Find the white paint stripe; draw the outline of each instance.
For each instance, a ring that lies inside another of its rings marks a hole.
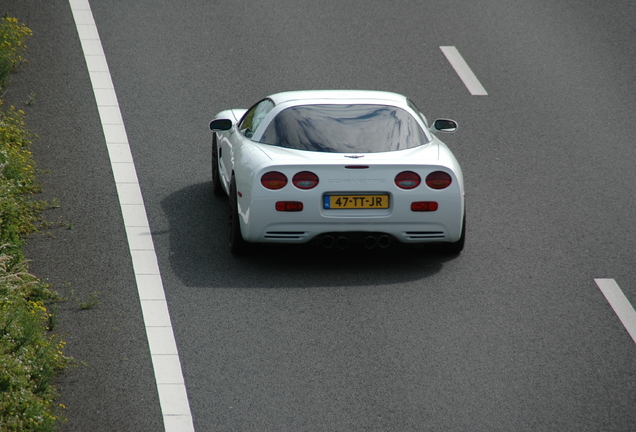
[[[166,432],[184,432],[195,431],[180,362],[151,233],[141,192],[125,128],[107,63],[88,0],[69,0],[92,84],[110,159],[129,245],[151,357]]]
[[[607,300],[636,344],[636,312],[614,279],[597,278],[595,281]]]
[[[486,95],[488,94],[461,55],[455,46],[439,46],[449,62],[472,95]]]

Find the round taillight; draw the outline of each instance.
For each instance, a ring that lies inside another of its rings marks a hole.
[[[305,171],[297,173],[293,178],[292,182],[297,188],[302,189],[311,189],[318,185],[319,179],[317,175],[311,172]]]
[[[421,182],[420,176],[416,173],[409,171],[405,171],[398,174],[395,178],[395,183],[399,188],[406,189],[412,189],[418,186]]]
[[[426,183],[430,188],[435,189],[443,189],[449,186],[452,182],[452,178],[448,173],[440,171],[436,171],[429,174],[426,178]]]
[[[261,178],[261,183],[265,188],[274,190],[283,188],[287,183],[287,177],[283,174],[279,172],[269,172],[264,174]]]

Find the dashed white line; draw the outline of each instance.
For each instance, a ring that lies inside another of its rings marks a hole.
[[[607,300],[636,344],[636,312],[614,279],[604,278],[597,278],[595,281],[597,285]]]
[[[189,432],[194,430],[190,407],[161,277],[143,200],[125,128],[107,63],[91,9],[88,0],[69,0],[93,88],[107,146],[128,240],[151,357],[166,432]]]
[[[488,94],[455,46],[440,46],[441,50],[464,84],[471,94],[472,95],[481,96],[488,95]]]

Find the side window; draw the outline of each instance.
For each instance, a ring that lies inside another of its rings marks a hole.
[[[414,102],[409,99],[407,99],[408,106],[412,109],[417,113],[419,113],[419,109],[417,107]]]
[[[239,125],[239,131],[248,138],[251,138],[258,127],[264,118],[274,107],[274,103],[269,99],[264,99],[256,104],[246,112]]]
[[[407,99],[408,105],[415,113],[421,117],[424,122],[424,123],[428,128],[428,123],[426,117],[422,114],[414,103],[409,99]]]

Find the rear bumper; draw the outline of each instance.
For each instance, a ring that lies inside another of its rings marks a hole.
[[[239,212],[241,216],[241,231],[245,240],[251,242],[278,243],[306,243],[317,237],[330,233],[377,233],[391,236],[394,240],[405,243],[457,242],[461,236],[464,211],[464,199],[462,190],[456,184],[447,190],[435,191],[425,189],[418,191],[364,191],[359,193],[388,193],[390,197],[390,207],[385,209],[326,209],[323,205],[323,194],[309,193],[302,191],[289,190],[282,193],[268,193],[269,197],[252,199],[245,196],[239,199]],[[295,212],[277,211],[275,207],[278,200],[298,201],[303,203],[303,210]],[[411,211],[411,204],[416,201],[433,201],[439,204],[436,211]]]
[[[306,243],[325,235],[337,236],[342,235],[347,237],[352,241],[363,241],[368,234],[377,237],[388,234],[392,239],[404,243],[454,242],[460,238],[461,232],[461,217],[459,223],[452,226],[439,223],[400,224],[390,223],[324,223],[302,224],[279,223],[271,224],[265,227],[256,239],[250,241],[269,243]]]

